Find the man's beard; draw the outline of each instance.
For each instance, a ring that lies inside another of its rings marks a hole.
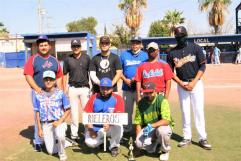
[[[149,52],[148,57],[150,61],[154,60],[157,56],[157,53],[150,53]]]
[[[103,100],[107,100],[111,97],[112,93],[108,94],[104,94],[100,93]]]

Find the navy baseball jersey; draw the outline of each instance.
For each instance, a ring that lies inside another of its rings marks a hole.
[[[50,55],[49,55],[46,57],[44,57],[39,54],[34,54],[36,55],[31,56],[28,60],[24,67],[24,75],[28,75],[33,76],[33,78],[38,86],[42,88],[44,88],[43,76],[43,72],[49,70],[54,71],[56,75],[56,78],[59,78],[63,76],[62,70],[58,61],[56,58]]]
[[[183,81],[188,81],[194,79],[201,66],[206,63],[206,59],[202,51],[201,47],[196,44],[188,42],[187,46],[183,48],[180,48],[176,47],[171,50],[167,57],[167,60],[172,70],[176,69],[176,73],[179,79],[180,79]]]

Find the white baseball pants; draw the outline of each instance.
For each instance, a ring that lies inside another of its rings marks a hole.
[[[65,153],[64,147],[65,149],[65,133],[67,129],[67,124],[64,122],[59,125],[60,126],[54,127],[52,123],[42,123],[43,135],[45,145],[48,153],[51,154],[58,153],[59,156],[67,155]],[[56,142],[57,139],[57,144]]]
[[[82,106],[81,112],[81,114],[83,110],[89,99],[90,91],[90,89],[86,87],[77,88],[73,87],[69,87],[69,97],[71,108],[71,126],[70,124],[71,130],[71,137],[76,137],[78,136],[79,122],[79,103],[81,103],[81,108]]]
[[[110,125],[110,128],[108,132],[106,132],[106,136],[109,137],[110,137],[110,145],[109,150],[110,150],[114,147],[119,147],[120,145],[120,141],[123,135],[123,126],[121,125]],[[87,146],[93,148],[97,147],[104,142],[104,132],[103,134],[104,129],[102,127],[97,133],[97,137],[95,138],[91,138],[89,134],[89,132],[86,128],[85,137],[85,142]]]
[[[178,84],[177,89],[180,103],[181,107],[182,117],[183,135],[184,139],[190,139],[192,138],[191,127],[191,121],[190,106],[191,104],[193,112],[195,124],[197,131],[199,139],[206,139],[207,137],[207,135],[205,129],[204,107],[204,92],[203,81],[201,80],[199,80],[192,91],[187,91],[185,90],[180,86]],[[186,83],[188,82],[183,82]]]
[[[34,136],[33,143],[36,144],[43,144],[43,139],[38,136],[38,128],[36,116],[36,112],[34,110]],[[31,92],[31,97],[33,108],[35,106],[34,103],[33,98],[35,97],[36,93],[33,89]]]
[[[219,56],[214,56],[214,64],[220,64],[220,60]]]
[[[133,114],[134,104],[136,103],[137,99],[136,91],[123,91],[123,96],[125,108],[125,112],[128,113],[128,125],[124,126],[124,130],[125,132],[129,132],[133,131],[133,124],[132,126]]]

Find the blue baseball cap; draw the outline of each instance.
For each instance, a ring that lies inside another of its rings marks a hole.
[[[100,82],[100,87],[112,87],[112,80],[106,77],[105,77],[101,79]]]
[[[43,73],[43,78],[49,78],[56,79],[56,76],[54,72],[49,70],[45,71]]]
[[[37,43],[41,41],[49,41],[49,40],[48,36],[44,35],[39,35],[41,36],[38,36],[36,43],[37,41]]]

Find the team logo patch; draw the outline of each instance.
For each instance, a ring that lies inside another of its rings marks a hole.
[[[107,69],[109,67],[109,63],[110,64],[108,59],[104,59],[100,61],[100,65],[102,69]]]
[[[46,61],[42,66],[44,68],[49,68],[53,66],[53,65],[50,61]]]
[[[143,70],[143,74],[142,72],[143,78],[161,77],[163,76],[163,69],[152,69],[149,71]]]
[[[181,59],[175,58],[173,60],[176,68],[180,68],[181,67],[185,64],[189,62],[194,62],[196,60],[196,56],[194,55],[189,54],[189,55],[186,56]]]

